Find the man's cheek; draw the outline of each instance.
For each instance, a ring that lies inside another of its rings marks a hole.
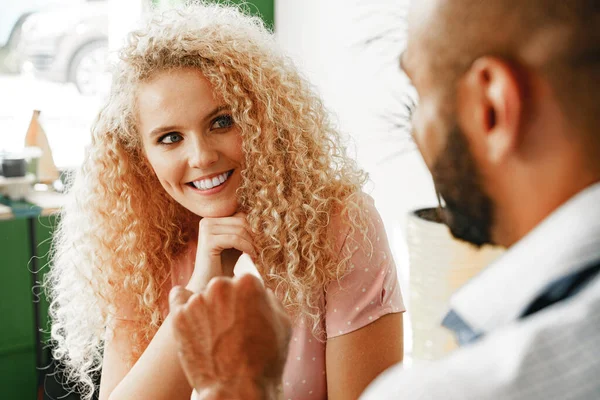
[[[423,158],[425,163],[430,170],[434,167],[438,152],[437,147],[438,147],[436,139],[434,134],[428,126],[424,125],[418,126],[417,124],[415,127],[414,138],[416,144]]]
[[[439,118],[430,121],[422,126],[417,144],[427,166],[431,170],[434,168],[441,155],[445,153],[447,145],[448,136],[447,127],[443,125]]]

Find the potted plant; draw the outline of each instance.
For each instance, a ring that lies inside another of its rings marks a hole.
[[[407,218],[407,237],[410,267],[409,274],[409,298],[411,322],[413,338],[412,358],[416,360],[430,360],[440,358],[456,347],[455,339],[450,332],[439,324],[447,311],[450,298],[453,293],[503,253],[503,248],[487,245],[479,248],[468,243],[454,238],[449,229],[443,222],[440,214],[441,208],[427,208],[412,211]]]

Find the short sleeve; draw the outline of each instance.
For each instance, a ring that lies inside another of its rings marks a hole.
[[[373,203],[372,199],[366,195],[365,210],[370,220],[369,229],[367,236],[372,246],[365,240],[363,233],[355,231],[350,239],[346,231],[340,256],[344,256],[344,252],[349,251],[352,255],[350,261],[350,271],[341,280],[330,283],[327,288],[326,297],[325,313],[327,338],[343,335],[359,329],[390,313],[397,313],[405,311],[394,262],[392,256],[382,220]]]

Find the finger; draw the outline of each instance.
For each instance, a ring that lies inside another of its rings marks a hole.
[[[250,226],[245,219],[232,217],[225,217],[221,218],[202,218],[199,224],[199,236],[213,234],[219,232],[219,228],[226,227],[236,227],[240,229],[245,230],[249,233],[251,232]]]
[[[207,230],[201,234],[213,236],[220,235],[232,234],[239,235],[245,237],[249,241],[253,242],[253,237],[251,233],[243,226],[234,225],[226,224],[221,225],[215,225],[211,226],[210,230]]]
[[[234,278],[234,285],[237,286],[237,290],[242,298],[250,298],[255,301],[259,300],[260,298],[264,298],[266,301],[266,290],[263,285],[259,279],[253,275],[249,274],[246,274],[239,277]]]
[[[225,277],[214,277],[208,284],[204,292],[204,296],[206,300],[207,304],[211,304],[216,300],[225,299],[230,293],[232,289],[232,279]]]
[[[211,224],[210,226],[206,225],[204,229],[199,234],[199,241],[206,243],[211,237],[219,235],[238,235],[243,237],[250,242],[254,242],[252,235],[246,227],[242,225],[224,224]]]
[[[213,218],[206,219],[209,221],[208,225],[213,226],[235,226],[243,228],[252,236],[252,230],[249,223],[248,223],[246,214],[242,213],[237,213],[233,217]]]
[[[206,306],[206,301],[203,293],[195,293],[191,295],[188,301],[184,306],[184,310],[188,318],[195,324],[202,321],[205,317],[207,307]]]
[[[208,315],[211,320],[211,326],[219,326],[218,332],[229,329],[233,323],[235,315],[234,312],[232,281],[230,278],[220,277],[216,277],[210,281],[204,293],[207,308],[209,311]],[[214,319],[218,319],[219,323],[215,323]]]
[[[188,290],[181,286],[176,286],[171,289],[169,296],[169,302],[171,310],[178,308],[184,305],[188,300],[192,294],[192,292]]]
[[[253,237],[254,234],[249,222],[248,221],[247,216],[248,215],[242,212],[239,212],[235,214],[233,218],[236,218],[242,221],[244,227],[249,234]]]
[[[256,258],[257,254],[253,244],[246,238],[238,235],[230,234],[226,234],[222,235],[218,235],[211,237],[209,246],[216,252],[219,253],[226,249],[236,249],[251,256],[252,258]]]
[[[191,295],[190,297],[185,305],[184,305],[173,314],[173,324],[176,332],[180,338],[182,343],[194,341],[196,337],[203,337],[206,330],[206,317],[207,311],[205,301],[203,295],[199,293]]]
[[[206,225],[223,225],[242,226],[249,227],[248,223],[245,216],[242,216],[237,214],[231,217],[209,218],[204,218]]]

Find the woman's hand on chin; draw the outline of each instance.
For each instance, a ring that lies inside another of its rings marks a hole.
[[[220,276],[232,277],[234,266],[242,253],[248,254],[251,258],[256,259],[256,251],[254,247],[250,228],[246,220],[246,213],[237,213],[230,217],[214,218],[203,218],[199,224],[198,242],[195,262],[194,271],[186,288],[194,292],[200,292],[213,277]]]

